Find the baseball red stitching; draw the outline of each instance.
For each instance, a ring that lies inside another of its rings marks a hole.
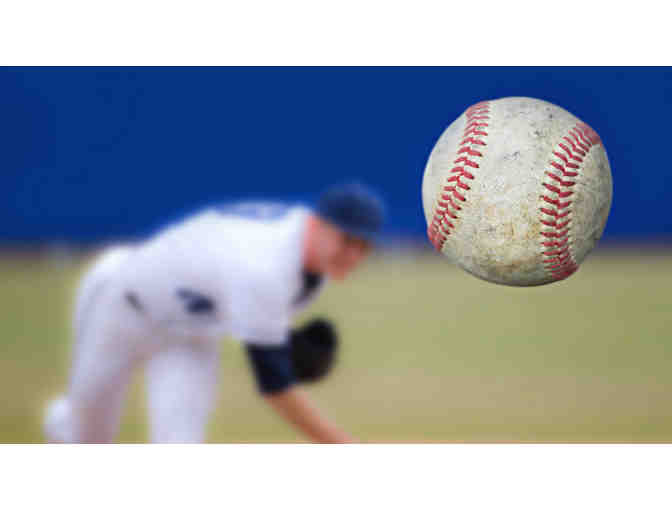
[[[429,225],[427,232],[429,239],[437,251],[441,251],[447,237],[455,227],[452,221],[458,219],[457,213],[461,210],[460,202],[466,202],[465,192],[470,189],[469,185],[461,179],[473,180],[474,176],[470,169],[479,168],[479,164],[472,158],[478,158],[483,156],[480,148],[487,145],[481,138],[488,135],[486,130],[490,118],[489,102],[484,100],[466,109],[466,125],[464,129],[457,153],[457,157],[453,162],[456,166],[451,170],[445,184],[439,194],[435,207],[432,221]]]
[[[549,162],[551,168],[545,171],[546,181],[542,185],[545,189],[540,198],[546,203],[540,208],[542,228],[549,227],[541,232],[544,259],[543,263],[554,280],[565,279],[577,270],[578,266],[571,253],[570,225],[571,219],[571,200],[566,200],[575,193],[570,189],[576,184],[575,178],[579,176],[580,164],[593,146],[601,144],[601,140],[595,131],[584,123],[577,123],[562,139],[557,145],[552,154],[558,159]]]

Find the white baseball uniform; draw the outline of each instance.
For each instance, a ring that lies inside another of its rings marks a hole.
[[[126,388],[134,368],[145,365],[150,418],[151,439],[155,442],[202,442],[217,386],[219,340],[227,334],[242,341],[272,346],[285,344],[293,316],[316,296],[317,292],[303,293],[303,241],[309,210],[300,206],[291,207],[264,203],[208,209],[164,230],[144,243],[134,246],[118,246],[105,251],[83,278],[76,301],[74,320],[75,343],[71,378],[67,395],[50,403],[44,431],[51,442],[112,442],[117,431]]]

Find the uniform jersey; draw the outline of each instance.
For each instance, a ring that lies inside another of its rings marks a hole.
[[[322,277],[305,273],[302,268],[303,242],[309,210],[300,206],[291,207],[272,203],[243,203],[220,208],[210,208],[162,231],[135,249],[122,268],[119,281],[128,304],[158,327],[177,334],[217,336],[229,335],[244,341],[260,345],[283,345],[294,315],[313,300],[322,286]]]

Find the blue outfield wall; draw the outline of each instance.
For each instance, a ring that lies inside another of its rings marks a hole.
[[[389,204],[388,233],[424,237],[425,228],[420,199],[420,184],[426,158],[439,135],[467,106],[480,100],[509,96],[531,96],[554,102],[585,120],[600,134],[608,152],[614,178],[614,203],[605,235],[605,239],[645,239],[672,234],[672,175],[669,158],[669,120],[672,116],[672,68],[134,68],[5,68],[0,71],[0,162],[0,242],[28,242],[52,240],[83,242],[141,235],[185,212],[208,203],[255,197],[310,201],[327,185],[355,177],[379,189]]]

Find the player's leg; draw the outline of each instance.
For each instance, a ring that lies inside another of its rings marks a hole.
[[[198,339],[171,344],[152,356],[146,367],[146,374],[150,420],[151,440],[156,443],[195,443],[204,441],[207,423],[216,399],[219,359],[219,351],[216,339]]]
[[[112,442],[117,430],[126,389],[133,370],[139,360],[132,350],[126,350],[114,345],[118,339],[121,345],[127,341],[109,327],[103,315],[110,312],[99,310],[91,319],[87,325],[87,330],[78,338],[68,393],[50,404],[44,429],[50,442]]]
[[[120,249],[114,249],[105,253],[96,263],[82,281],[75,308],[74,324],[75,342],[73,353],[73,363],[70,384],[67,394],[51,402],[47,410],[45,433],[50,442],[109,442],[113,440],[117,430],[126,389],[133,369],[141,359],[140,353],[133,329],[135,319],[114,290],[113,286],[114,272],[128,252]]]
[[[118,428],[125,393],[134,368],[142,361],[143,356],[138,342],[127,328],[116,326],[131,320],[127,314],[102,294],[100,302],[95,304],[87,321],[85,329],[79,333],[76,343],[70,382],[67,394],[50,406],[45,429],[49,440],[53,442],[93,442],[97,443],[113,441]]]

